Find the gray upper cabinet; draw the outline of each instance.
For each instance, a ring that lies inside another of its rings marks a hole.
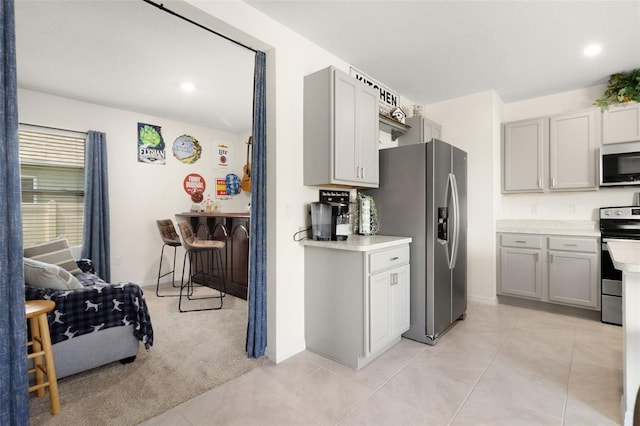
[[[569,114],[558,115],[550,117],[549,158],[549,186],[551,190],[595,189],[597,187],[596,172],[597,151],[599,146],[598,138],[599,130],[599,111],[595,108],[590,110]]]
[[[596,166],[598,150],[600,146],[600,123],[601,117],[597,108],[571,113],[507,123],[503,124],[502,146],[503,166],[503,193],[582,190],[597,190]]]
[[[545,149],[548,140],[547,119],[540,118],[538,119],[525,120],[503,124],[503,142],[502,146],[503,164],[503,192],[543,192],[544,165]]]
[[[421,117],[410,117],[405,120],[405,123],[411,127],[405,134],[399,137],[398,141],[399,145],[407,145],[430,142],[433,138],[442,139],[442,129],[441,125],[427,118],[419,116]]]
[[[629,102],[618,105],[608,107],[602,111],[602,143],[605,144],[634,141],[640,140],[640,104],[633,102]]]
[[[378,110],[378,96],[376,92],[345,73],[333,67],[329,67],[304,77],[304,185],[338,185],[352,187],[378,187],[379,177],[378,152],[379,127]]]

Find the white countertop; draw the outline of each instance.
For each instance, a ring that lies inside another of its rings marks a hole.
[[[300,240],[300,243],[305,246],[352,251],[369,251],[387,248],[399,245],[411,243],[412,239],[411,237],[401,237],[377,235],[365,236],[353,234],[354,235],[349,235],[347,241],[318,241],[311,239]]]
[[[504,219],[496,221],[496,232],[511,233],[545,234],[550,235],[585,236],[600,237],[600,232],[597,222],[580,220],[573,221],[563,220],[522,220]]]
[[[636,272],[640,273],[640,241],[634,240],[624,240],[616,239],[614,240],[609,240],[607,243],[611,257],[616,268],[624,272]]]

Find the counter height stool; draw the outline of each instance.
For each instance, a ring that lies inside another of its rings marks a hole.
[[[225,242],[217,240],[204,240],[196,238],[188,222],[182,221],[177,223],[182,245],[185,249],[185,255],[183,261],[183,268],[179,299],[179,312],[218,310],[222,308],[223,304],[223,299],[226,294],[226,282],[221,252],[225,247]],[[222,291],[211,289],[218,292],[218,295],[210,296],[202,296],[194,297],[193,294],[194,285],[193,278],[200,276],[201,284],[195,283],[195,284],[206,288],[207,275],[203,267],[204,262],[200,261],[200,271],[197,267],[198,264],[196,255],[201,255],[204,254],[212,254],[212,263],[207,265],[212,272],[209,277],[222,283]],[[219,306],[203,308],[182,309],[183,296],[189,300],[219,299]],[[189,259],[189,273],[186,283],[184,278],[187,256]],[[217,262],[218,276],[213,274]],[[196,266],[194,269],[194,262]]]
[[[29,387],[29,392],[36,392],[37,397],[44,397],[44,387],[49,387],[51,411],[53,415],[59,413],[60,409],[60,404],[58,387],[49,329],[47,314],[55,308],[55,302],[48,300],[28,300],[25,304],[26,317],[29,322],[31,337],[27,345],[27,359],[33,359],[33,368],[28,370],[28,374],[35,374],[35,384]],[[45,374],[47,380],[44,381]]]
[[[169,294],[161,295],[159,292],[160,279],[170,274],[172,275],[172,287],[178,288],[175,282],[175,275],[176,253],[177,247],[181,246],[180,239],[176,231],[173,221],[170,219],[165,219],[163,220],[156,220],[157,224],[163,244],[161,251],[160,261],[157,280],[156,291],[156,296],[161,297],[176,297],[180,294]],[[173,248],[173,268],[161,275],[164,250],[168,246]]]

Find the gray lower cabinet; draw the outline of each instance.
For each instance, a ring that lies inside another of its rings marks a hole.
[[[600,309],[598,237],[551,236],[545,235],[498,233],[499,265],[499,279],[498,294],[546,302],[596,310]]]
[[[525,235],[501,234],[500,259],[500,290],[502,294],[537,299],[542,299],[542,237],[537,236]]]
[[[598,266],[598,242],[596,238],[588,238],[548,237],[548,261],[549,301],[570,305],[597,309],[599,305],[598,282],[599,273]]]
[[[355,251],[309,246],[305,246],[305,336],[307,349],[354,369],[360,369],[396,343],[400,341],[402,333],[408,330],[410,325],[410,290],[409,245],[403,244],[398,246],[369,251]]]

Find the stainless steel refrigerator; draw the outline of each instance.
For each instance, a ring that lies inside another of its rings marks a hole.
[[[458,319],[464,319],[467,307],[467,153],[442,141],[434,139],[429,143],[401,146],[380,150],[380,184],[378,189],[363,190],[365,194],[373,196],[378,213],[381,235],[412,236],[410,266],[411,325],[404,337],[433,345],[444,332]]]

